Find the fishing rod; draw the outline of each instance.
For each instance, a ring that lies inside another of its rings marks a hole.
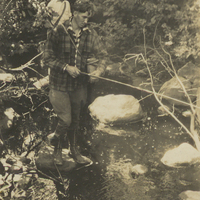
[[[150,94],[154,94],[154,92],[150,90],[145,89],[135,86],[125,83],[111,79],[107,78],[94,75],[86,73],[87,72],[80,72],[80,74],[85,75],[96,78],[107,81],[119,84],[124,86],[131,87],[131,88],[146,92]],[[163,97],[168,99],[173,100],[186,105],[190,106],[190,104],[186,102],[173,98],[169,96],[167,96],[163,94],[156,93],[157,96]],[[199,107],[195,105],[193,106],[196,108],[200,108],[200,107]]]

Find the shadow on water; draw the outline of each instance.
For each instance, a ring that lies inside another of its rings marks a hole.
[[[193,144],[189,137],[171,117],[158,117],[157,110],[158,105],[153,97],[149,97],[141,102],[144,111],[148,113],[145,121],[129,124],[124,124],[113,127],[108,127],[106,132],[96,129],[96,122],[91,120],[91,127],[87,130],[81,145],[85,147],[82,152],[86,155],[90,155],[94,162],[94,165],[72,172],[69,177],[70,181],[68,192],[68,196],[60,199],[95,200],[173,200],[178,199],[178,194],[184,190],[193,189],[200,189],[198,181],[196,177],[200,177],[200,171],[193,167],[176,169],[167,167],[162,164],[160,160],[166,151],[184,142],[189,142]],[[92,100],[101,95],[114,94],[130,94],[139,99],[147,95],[137,90],[112,83],[101,81],[95,85],[93,89]],[[141,164],[147,167],[148,171],[142,175],[137,175],[131,171],[132,167],[137,164]],[[179,116],[186,126],[189,126],[189,120]],[[191,173],[195,174],[193,178]]]

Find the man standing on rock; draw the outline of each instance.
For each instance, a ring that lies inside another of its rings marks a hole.
[[[52,30],[47,41],[44,53],[44,60],[46,67],[50,67],[50,74],[49,78],[50,84],[50,89],[49,98],[54,110],[57,115],[59,120],[54,136],[51,140],[51,144],[55,146],[54,151],[54,163],[61,166],[63,162],[62,157],[62,150],[64,138],[68,138],[66,142],[70,144],[70,155],[74,160],[76,162],[80,164],[87,164],[92,163],[90,159],[80,154],[77,148],[76,138],[79,129],[80,115],[81,108],[86,104],[87,94],[87,84],[94,82],[97,78],[90,76],[83,75],[82,72],[90,73],[90,75],[101,76],[105,70],[105,63],[103,59],[106,55],[106,51],[102,48],[99,37],[95,31],[88,26],[88,19],[93,11],[93,6],[88,0],[77,0],[72,8],[73,10],[73,14],[71,19],[66,21],[61,25],[58,26],[56,30]],[[91,72],[91,66],[89,61],[96,61],[95,65],[98,66]]]

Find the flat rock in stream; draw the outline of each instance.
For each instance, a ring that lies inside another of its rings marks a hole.
[[[43,145],[45,146],[42,146],[38,154],[38,156],[36,160],[36,165],[39,170],[49,172],[47,171],[52,171],[57,172],[57,168],[62,173],[63,172],[68,172],[74,169],[77,165],[72,158],[70,158],[68,154],[70,152],[66,149],[63,149],[62,154],[63,152],[63,165],[57,165],[57,167],[55,166],[53,159],[53,147],[48,145]]]
[[[109,95],[97,97],[92,104],[89,105],[90,115],[91,113],[92,118],[102,123],[107,124],[117,124],[121,123],[132,122],[140,119],[144,117],[144,113],[143,112],[140,104],[138,100],[131,95],[119,95],[109,94]]]
[[[161,160],[162,163],[170,167],[179,167],[187,165],[195,164],[200,162],[200,152],[191,145],[187,143],[182,143],[182,144],[175,148],[167,151],[164,155]]]
[[[183,200],[200,200],[200,191],[194,191],[189,190],[185,191],[179,194],[180,199]]]

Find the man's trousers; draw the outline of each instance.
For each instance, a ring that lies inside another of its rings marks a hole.
[[[79,127],[81,108],[86,104],[87,98],[87,86],[82,86],[82,87],[73,91],[65,92],[60,91],[52,89],[50,90],[49,94],[49,98],[54,110],[57,115],[59,119],[57,128],[60,129],[61,132],[65,132],[66,129],[66,133],[69,128],[72,131],[78,128]]]

